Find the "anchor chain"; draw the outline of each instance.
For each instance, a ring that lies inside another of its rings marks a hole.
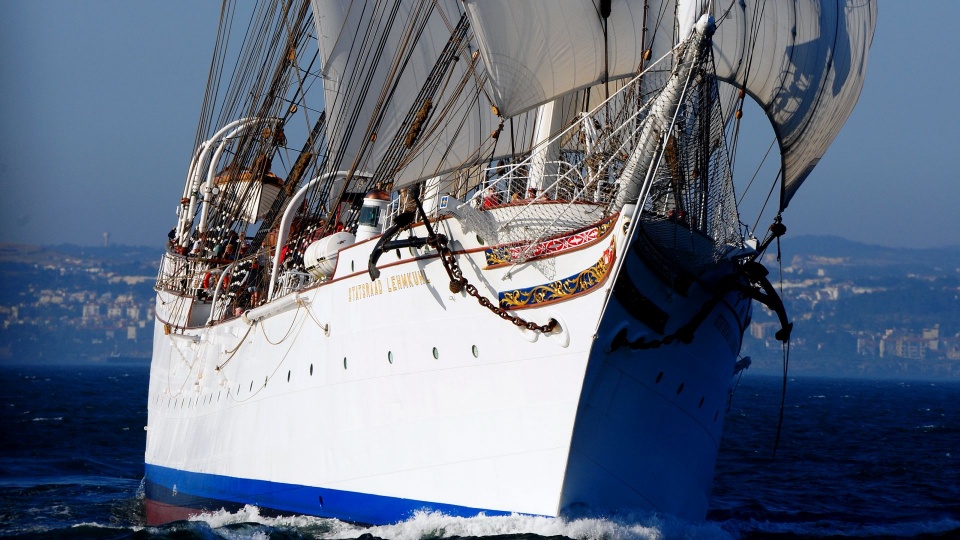
[[[518,327],[533,331],[539,331],[545,334],[552,332],[559,324],[553,317],[546,324],[540,325],[534,322],[523,319],[511,313],[490,301],[487,297],[480,294],[476,287],[468,282],[464,277],[453,253],[447,245],[447,238],[442,234],[437,236],[436,247],[440,254],[444,266],[451,280],[449,287],[451,292],[458,293],[464,290],[476,299],[480,305],[488,309],[504,320],[510,322]]]
[[[437,249],[442,263],[450,279],[449,290],[455,294],[465,290],[470,295],[477,299],[480,304],[496,314],[502,319],[510,322],[519,327],[534,331],[539,331],[545,334],[550,333],[559,326],[558,321],[552,318],[543,326],[523,319],[494,304],[488,299],[480,294],[478,290],[464,278],[461,270],[452,251],[449,247],[449,241],[446,235],[436,232],[431,224],[429,217],[424,210],[419,198],[414,198],[413,201],[428,233],[427,244]]]

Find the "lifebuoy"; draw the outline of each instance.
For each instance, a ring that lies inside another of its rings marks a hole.
[[[208,289],[215,285],[217,280],[219,279],[220,274],[207,271],[205,274],[202,283],[204,289]],[[230,280],[228,275],[223,276],[223,286],[226,287],[228,286]]]

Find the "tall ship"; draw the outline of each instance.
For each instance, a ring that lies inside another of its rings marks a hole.
[[[224,3],[192,157],[158,274],[145,458],[145,498],[148,523],[161,524],[205,511],[255,505],[265,512],[313,515],[372,525],[401,521],[423,508],[457,516],[510,514],[562,516],[565,512],[639,510],[698,520],[704,519],[732,382],[746,364],[739,354],[755,300],[780,317],[779,339],[787,343],[792,328],[760,258],[784,231],[782,212],[830,145],[859,99],[877,10],[870,0],[676,0],[262,0],[254,5]],[[781,157],[771,188],[773,217],[759,226],[742,220],[733,175],[747,99],[768,117]]]

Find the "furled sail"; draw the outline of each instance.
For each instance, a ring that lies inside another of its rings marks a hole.
[[[460,0],[399,0],[395,2],[361,2],[346,0],[312,0],[322,61],[325,106],[329,119],[327,130],[332,153],[340,152],[342,169],[373,170],[382,163],[393,140],[410,135],[411,127],[405,121],[411,111],[419,107],[416,99],[439,58],[463,12]],[[430,104],[427,119],[419,129],[418,137],[389,179],[398,187],[440,175],[465,165],[485,162],[511,153],[511,142],[521,136],[511,132],[511,126],[519,126],[519,122],[506,124],[498,142],[489,138],[501,121],[493,111],[485,89],[486,76],[482,63],[472,55],[476,48],[468,34],[439,84],[437,96]]]
[[[732,0],[648,1],[612,0],[605,42],[599,0],[465,0],[489,74],[496,103],[504,114],[510,115],[604,80],[604,57],[606,53],[610,79],[632,75],[637,69],[643,49],[650,49],[654,59],[668,52],[699,16],[712,6],[717,25],[714,52],[718,77],[744,89],[765,109],[780,143],[783,174],[781,208],[785,206],[825,152],[854,107],[862,87],[868,51],[877,15],[874,0],[803,0],[768,2],[760,0]]]

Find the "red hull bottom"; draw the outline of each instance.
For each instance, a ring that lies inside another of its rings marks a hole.
[[[155,501],[149,499],[145,499],[145,505],[146,521],[148,526],[157,526],[172,522],[185,520],[203,513],[203,510],[177,506]]]

